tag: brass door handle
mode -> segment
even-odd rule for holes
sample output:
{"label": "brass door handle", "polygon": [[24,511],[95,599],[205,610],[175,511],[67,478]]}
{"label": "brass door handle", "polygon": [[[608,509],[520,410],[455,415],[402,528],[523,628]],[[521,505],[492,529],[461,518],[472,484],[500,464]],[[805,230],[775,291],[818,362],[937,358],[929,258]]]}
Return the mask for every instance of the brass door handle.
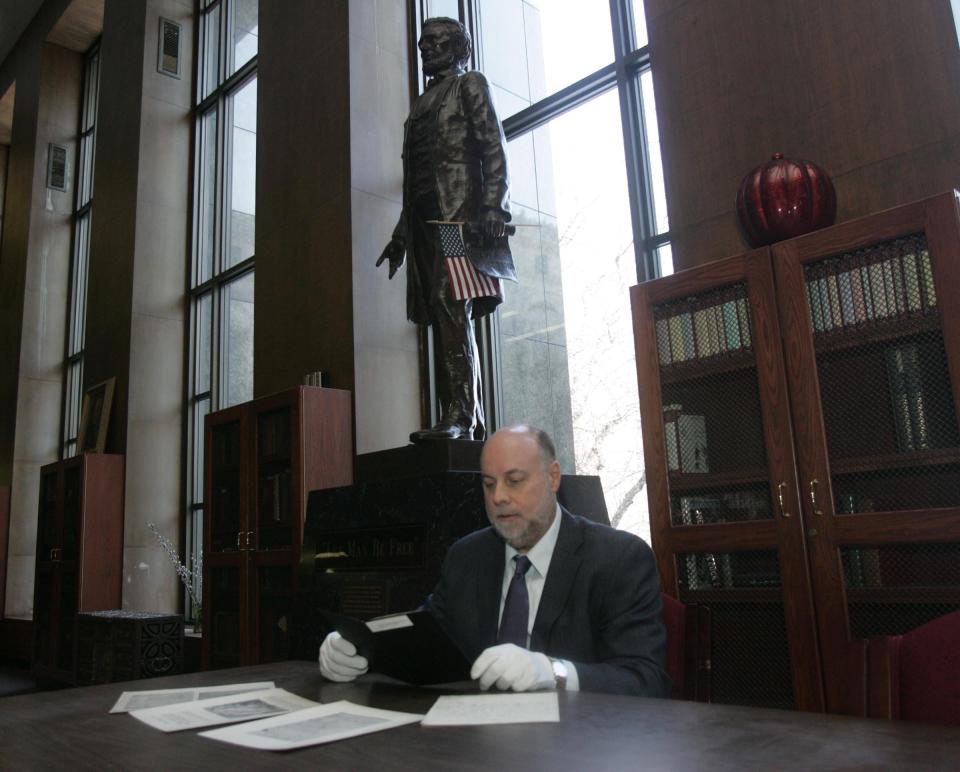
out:
{"label": "brass door handle", "polygon": [[777,484],[777,492],[781,516],[788,518],[791,516],[785,507],[784,493],[787,483],[782,481]]}
{"label": "brass door handle", "polygon": [[809,494],[814,515],[822,515],[823,513],[818,507],[817,503],[816,490],[819,483],[818,479],[814,478],[809,482]]}

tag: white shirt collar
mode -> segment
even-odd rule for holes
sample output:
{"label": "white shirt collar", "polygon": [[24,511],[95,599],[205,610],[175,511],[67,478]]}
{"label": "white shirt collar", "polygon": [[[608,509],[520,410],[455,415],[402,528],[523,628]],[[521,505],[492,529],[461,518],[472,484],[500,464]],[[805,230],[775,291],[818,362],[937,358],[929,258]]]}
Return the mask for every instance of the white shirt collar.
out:
{"label": "white shirt collar", "polygon": [[[532,566],[542,577],[546,576],[558,538],[561,520],[561,510],[558,502],[552,524],[539,540],[526,554],[530,561]],[[513,557],[519,554],[517,550],[505,543],[505,556],[506,567],[512,575],[514,570],[512,561]]]}

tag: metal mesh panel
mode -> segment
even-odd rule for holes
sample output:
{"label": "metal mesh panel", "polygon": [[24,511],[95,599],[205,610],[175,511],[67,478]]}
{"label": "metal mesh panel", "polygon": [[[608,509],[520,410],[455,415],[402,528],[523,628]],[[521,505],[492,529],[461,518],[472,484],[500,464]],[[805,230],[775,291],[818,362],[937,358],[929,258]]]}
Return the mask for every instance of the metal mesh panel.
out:
{"label": "metal mesh panel", "polygon": [[846,513],[960,506],[960,436],[938,313],[929,254],[924,235],[913,235],[810,264],[805,268],[808,303],[813,323],[820,392],[831,467],[836,513]]}
{"label": "metal mesh panel", "polygon": [[840,550],[847,593],[848,609],[852,637],[858,638],[902,634],[944,614],[960,609],[960,543],[941,543],[937,544],[894,544],[844,547]]}
{"label": "metal mesh panel", "polygon": [[672,523],[682,525],[772,518],[759,391],[752,347],[752,328],[745,284],[734,284],[660,305],[654,309],[664,412],[665,452],[670,479]]}
{"label": "metal mesh panel", "polygon": [[779,564],[776,552],[771,550],[722,553],[689,553],[676,555],[681,602],[707,607],[708,631],[700,637],[701,650],[697,652],[701,672],[709,672],[704,697],[717,703],[785,708],[794,708],[794,699]]}

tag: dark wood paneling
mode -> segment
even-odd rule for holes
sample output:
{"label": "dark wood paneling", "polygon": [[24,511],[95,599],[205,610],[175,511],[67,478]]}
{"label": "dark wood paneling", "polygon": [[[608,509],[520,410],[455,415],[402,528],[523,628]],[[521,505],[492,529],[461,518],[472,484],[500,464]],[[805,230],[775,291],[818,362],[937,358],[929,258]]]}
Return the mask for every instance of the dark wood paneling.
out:
{"label": "dark wood paneling", "polygon": [[776,152],[817,162],[833,179],[838,193],[838,223],[952,188],[960,179],[960,56],[950,0],[815,2],[807,0],[735,0],[731,2],[648,0],[646,7],[669,215],[674,238],[673,265],[683,269],[741,250],[734,205],[737,186],[746,173]]}
{"label": "dark wood paneling", "polygon": [[321,370],[329,375],[328,386],[353,392],[354,376],[352,221],[351,214],[349,35],[347,4],[330,0],[297,0],[283,3],[261,3],[259,19],[256,266],[254,350],[254,397],[261,397],[300,384],[305,373]]}

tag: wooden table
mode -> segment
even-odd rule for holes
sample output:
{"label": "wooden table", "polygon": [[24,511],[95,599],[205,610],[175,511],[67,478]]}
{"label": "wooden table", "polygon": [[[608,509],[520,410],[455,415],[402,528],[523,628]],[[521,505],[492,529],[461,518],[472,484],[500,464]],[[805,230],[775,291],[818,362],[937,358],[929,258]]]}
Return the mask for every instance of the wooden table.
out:
{"label": "wooden table", "polygon": [[274,679],[278,686],[320,703],[343,699],[382,708],[425,713],[443,689],[417,689],[368,676],[353,684],[325,683],[311,662],[289,662],[16,696],[0,699],[0,770],[44,770],[58,768],[110,770],[225,769],[236,771],[253,769],[376,770],[578,770],[861,769],[956,769],[960,764],[960,728],[868,720],[794,712],[581,693],[560,695],[560,723],[469,727],[422,727],[415,725],[285,753],[249,750],[199,737],[196,731],[165,735],[124,714],[107,714],[121,691]]}

